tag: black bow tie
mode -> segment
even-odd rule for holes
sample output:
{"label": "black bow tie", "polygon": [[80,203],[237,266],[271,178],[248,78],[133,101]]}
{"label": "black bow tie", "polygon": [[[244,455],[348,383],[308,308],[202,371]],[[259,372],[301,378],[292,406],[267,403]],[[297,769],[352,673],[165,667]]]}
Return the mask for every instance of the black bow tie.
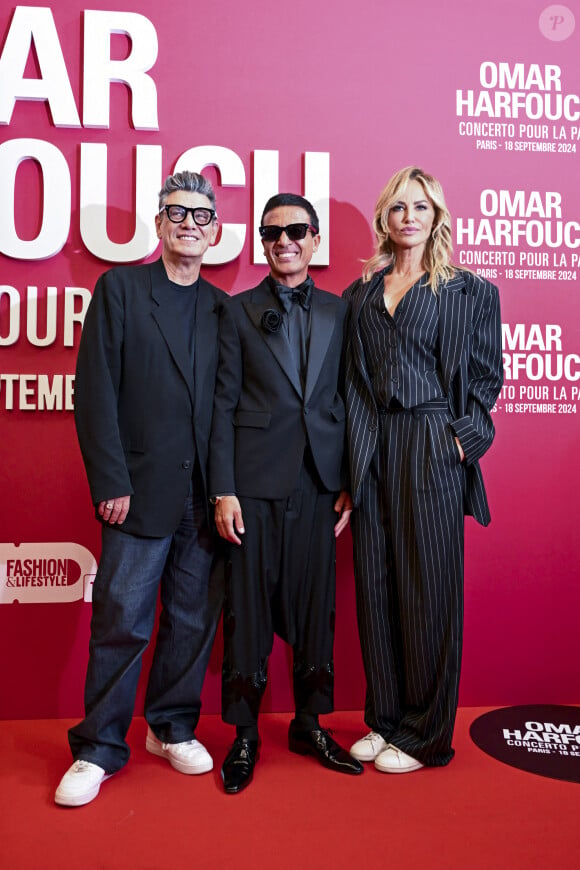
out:
{"label": "black bow tie", "polygon": [[290,311],[292,304],[298,304],[306,311],[310,310],[311,302],[311,295],[313,283],[312,278],[307,278],[303,283],[298,286],[293,288],[273,282],[274,286],[274,291],[286,312]]}

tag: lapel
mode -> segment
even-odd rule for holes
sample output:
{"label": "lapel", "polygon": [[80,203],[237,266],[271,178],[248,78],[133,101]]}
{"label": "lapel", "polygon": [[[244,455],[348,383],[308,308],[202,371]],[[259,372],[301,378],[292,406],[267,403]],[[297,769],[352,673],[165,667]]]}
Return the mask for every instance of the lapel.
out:
{"label": "lapel", "polygon": [[439,335],[441,366],[445,391],[449,394],[451,382],[460,362],[471,318],[473,305],[471,297],[467,295],[464,278],[459,273],[448,282],[439,287]]}
{"label": "lapel", "polygon": [[307,403],[311,396],[319,376],[335,327],[336,313],[333,298],[326,295],[313,287],[312,300],[309,347],[304,401]]}
{"label": "lapel", "polygon": [[[183,334],[182,325],[171,306],[167,305],[167,301],[160,290],[167,279],[164,264],[160,258],[150,265],[151,297],[153,301],[152,314],[163,336],[174,361],[186,383],[192,401],[193,403],[193,381],[190,357]],[[198,357],[196,346],[195,353]]]}
{"label": "lapel", "polygon": [[376,273],[368,283],[360,283],[357,293],[351,298],[351,312],[350,316],[351,320],[351,348],[353,363],[363,377],[368,390],[372,394],[372,386],[368,374],[366,366],[363,344],[359,326],[359,319],[364,304],[371,294],[376,290],[377,286],[383,279],[386,270],[382,270]]}
{"label": "lapel", "polygon": [[287,337],[282,326],[276,333],[268,332],[261,323],[264,312],[269,309],[280,310],[278,302],[271,292],[265,279],[261,284],[254,288],[248,301],[243,302],[243,306],[251,320],[258,334],[267,346],[282,370],[300,397],[302,397],[302,389],[299,376]]}
{"label": "lapel", "polygon": [[204,381],[210,362],[215,358],[218,339],[218,304],[211,286],[200,276],[196,306],[195,330],[194,335],[194,384],[199,386],[195,391],[196,411],[203,411],[197,404],[202,401],[204,391],[200,388]]}

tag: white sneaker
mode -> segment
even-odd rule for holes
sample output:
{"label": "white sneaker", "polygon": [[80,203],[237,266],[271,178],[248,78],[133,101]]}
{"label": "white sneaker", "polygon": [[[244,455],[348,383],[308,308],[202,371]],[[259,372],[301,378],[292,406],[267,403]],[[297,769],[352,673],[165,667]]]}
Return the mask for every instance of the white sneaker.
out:
{"label": "white sneaker", "polygon": [[418,770],[424,766],[421,762],[410,756],[391,744],[389,744],[386,750],[379,754],[375,761],[375,766],[379,771],[387,773],[404,773]]}
{"label": "white sneaker", "polygon": [[202,744],[195,739],[178,743],[163,743],[157,739],[152,730],[148,728],[146,743],[146,749],[151,753],[168,760],[172,767],[182,773],[192,775],[202,774],[211,771],[213,767],[213,759]]}
{"label": "white sneaker", "polygon": [[381,735],[371,730],[367,735],[354,743],[349,750],[350,754],[356,759],[363,762],[369,762],[375,760],[377,756],[387,748],[388,744]]}
{"label": "white sneaker", "polygon": [[55,793],[54,802],[63,806],[81,806],[90,802],[98,795],[101,784],[113,774],[107,775],[104,769],[93,763],[83,760],[76,760],[63,777]]}

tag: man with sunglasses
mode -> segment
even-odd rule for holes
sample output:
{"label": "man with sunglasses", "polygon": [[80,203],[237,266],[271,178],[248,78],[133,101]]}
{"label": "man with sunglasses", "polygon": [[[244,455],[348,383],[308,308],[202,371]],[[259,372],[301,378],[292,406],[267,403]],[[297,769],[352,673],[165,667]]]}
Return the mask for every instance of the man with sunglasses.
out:
{"label": "man with sunglasses", "polygon": [[230,545],[230,567],[224,611],[223,719],[236,726],[236,738],[224,762],[222,776],[226,793],[238,793],[251,782],[259,749],[258,714],[267,679],[267,665],[275,632],[294,648],[293,685],[296,712],[289,729],[289,749],[297,754],[311,754],[324,766],[341,773],[358,774],[363,768],[320,726],[318,715],[333,710],[333,655],[335,591],[335,539],[348,524],[351,509],[344,466],[345,412],[339,384],[345,310],[341,298],[316,288],[307,270],[320,241],[318,215],[309,202],[296,194],[280,194],[267,201],[259,229],[270,273],[257,287],[231,298],[223,308],[220,326],[220,353],[210,448],[210,484],[218,532]]}
{"label": "man with sunglasses", "polygon": [[152,634],[159,588],[162,608],[145,700],[145,716],[149,725],[145,748],[184,774],[200,774],[213,769],[212,757],[194,737],[201,707],[200,696],[221,604],[218,576],[209,581],[214,549],[207,508],[206,465],[216,371],[219,310],[225,295],[199,275],[203,256],[218,232],[215,198],[210,181],[195,173],[181,172],[167,178],[160,193],[156,229],[163,246],[160,259],[150,264],[114,268],[99,278],[86,317],[78,356],[75,395],[75,421],[96,514],[102,525],[102,552],[94,585],[89,660],[85,688],[85,718],[68,732],[74,761],[55,793],[56,804],[78,807],[96,798],[102,782],[120,769],[130,757],[126,736],[132,717],[142,656]]}

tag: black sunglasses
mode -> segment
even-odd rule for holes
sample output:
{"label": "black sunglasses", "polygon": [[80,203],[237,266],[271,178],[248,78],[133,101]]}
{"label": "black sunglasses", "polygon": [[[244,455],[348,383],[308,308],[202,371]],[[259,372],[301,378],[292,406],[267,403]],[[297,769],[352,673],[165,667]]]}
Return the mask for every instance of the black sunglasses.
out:
{"label": "black sunglasses", "polygon": [[262,240],[269,242],[274,242],[278,240],[284,231],[290,241],[296,241],[304,239],[309,230],[315,236],[318,232],[317,228],[309,224],[303,223],[293,223],[283,227],[276,225],[259,226],[259,232]]}
{"label": "black sunglasses", "polygon": [[171,204],[165,206],[160,210],[160,214],[165,211],[170,221],[174,223],[180,223],[184,221],[188,213],[191,213],[194,223],[199,226],[208,226],[215,216],[215,210],[202,207],[186,207],[179,205]]}

